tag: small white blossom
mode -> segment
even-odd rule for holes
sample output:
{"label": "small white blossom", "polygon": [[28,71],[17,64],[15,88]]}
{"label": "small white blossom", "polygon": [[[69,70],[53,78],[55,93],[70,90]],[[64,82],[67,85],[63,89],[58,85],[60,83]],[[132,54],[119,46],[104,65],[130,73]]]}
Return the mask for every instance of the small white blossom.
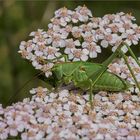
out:
{"label": "small white blossom", "polygon": [[85,6],[81,7],[82,6],[78,6],[75,10],[77,11],[75,12],[79,14],[79,17],[78,17],[80,21],[84,22],[88,21],[89,17],[92,17],[92,14],[90,10]]}
{"label": "small white blossom", "polygon": [[77,49],[72,49],[70,54],[68,56],[70,60],[73,59],[73,61],[81,61],[79,60],[86,61],[88,58],[87,54],[88,56],[88,52],[85,48],[85,50]]}
{"label": "small white blossom", "polygon": [[82,45],[83,48],[85,48],[84,51],[86,50],[89,54],[89,57],[92,58],[96,58],[97,57],[97,53],[101,53],[101,50],[100,46],[99,46],[94,42],[88,43],[84,42]]}
{"label": "small white blossom", "polygon": [[80,46],[80,44],[79,40],[72,41],[74,40],[72,39],[67,39],[66,42],[66,47],[64,51],[67,55],[68,54],[72,51],[70,50],[76,47],[76,46]]}

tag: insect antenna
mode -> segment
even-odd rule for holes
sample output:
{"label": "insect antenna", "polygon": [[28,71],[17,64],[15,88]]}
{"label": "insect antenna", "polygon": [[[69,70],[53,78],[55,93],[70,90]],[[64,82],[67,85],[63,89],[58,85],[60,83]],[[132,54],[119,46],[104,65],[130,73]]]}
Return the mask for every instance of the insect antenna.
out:
{"label": "insect antenna", "polygon": [[[45,72],[40,72],[38,73],[37,73],[23,84],[15,93],[11,96],[6,104],[6,106],[7,106],[13,102],[13,100],[15,100],[15,99],[19,93],[21,92],[23,88],[27,86],[28,84],[29,83],[36,78],[44,73]],[[15,97],[15,98],[14,98],[14,97]]]}

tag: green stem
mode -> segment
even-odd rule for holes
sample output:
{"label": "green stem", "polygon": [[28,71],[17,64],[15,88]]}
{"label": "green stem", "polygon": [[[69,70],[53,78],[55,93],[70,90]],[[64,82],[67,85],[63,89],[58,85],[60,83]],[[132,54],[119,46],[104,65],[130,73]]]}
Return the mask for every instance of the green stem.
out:
{"label": "green stem", "polygon": [[128,49],[129,52],[134,59],[137,63],[140,67],[140,63],[135,55],[132,50],[128,45],[126,45]]}
{"label": "green stem", "polygon": [[127,56],[121,51],[120,52],[121,54],[124,59],[127,66],[136,84],[140,92],[140,87],[138,82],[129,64],[127,60]]}

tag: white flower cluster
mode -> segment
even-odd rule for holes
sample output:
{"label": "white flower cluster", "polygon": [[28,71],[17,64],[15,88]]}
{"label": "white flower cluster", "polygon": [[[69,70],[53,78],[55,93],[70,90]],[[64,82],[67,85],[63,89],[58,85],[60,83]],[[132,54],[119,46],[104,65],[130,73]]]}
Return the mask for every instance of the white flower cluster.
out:
{"label": "white flower cluster", "polygon": [[[134,80],[131,74],[130,73],[130,72],[126,64],[125,63],[123,58],[119,59],[118,59],[111,64],[109,65],[108,70],[113,73],[114,73],[123,79],[127,80],[131,85],[135,85],[132,87],[130,87],[130,91],[134,93],[139,93],[139,91],[137,87],[135,87],[136,85]],[[130,56],[129,56],[127,60],[132,70],[133,71],[136,78],[139,84],[140,84],[140,68],[139,66],[134,59]]]}
{"label": "white flower cluster", "polygon": [[[51,21],[48,25],[48,30],[46,31],[39,29],[35,32],[31,32],[30,36],[34,38],[26,42],[25,41],[21,41],[19,53],[26,59],[30,60],[35,68],[39,69],[45,73],[47,77],[51,74],[51,69],[54,63],[56,62],[64,55],[68,56],[68,61],[88,61],[89,59],[96,58],[98,53],[101,53],[101,48],[112,47],[113,52],[121,43],[125,43],[129,46],[133,44],[136,45],[140,37],[140,28],[137,24],[133,23],[135,20],[135,18],[129,14],[126,14],[122,12],[115,14],[108,14],[102,17],[103,18],[97,17],[93,17],[91,11],[85,6],[79,6],[74,10],[69,10],[65,7],[60,9],[55,12],[55,16],[51,20]],[[125,52],[128,50],[124,47],[123,50]]]}
{"label": "white flower cluster", "polygon": [[[105,48],[109,46],[112,46],[112,51],[114,52],[118,46],[122,43],[126,43],[129,46],[133,45],[137,45],[140,38],[140,27],[135,23],[133,22],[136,20],[135,17],[131,16],[131,14],[126,14],[122,12],[115,14],[108,14],[102,17],[102,19],[100,19],[98,27],[100,28],[97,31],[99,30],[99,35],[97,35],[101,37],[98,39],[102,41],[101,42],[100,45]],[[122,49],[124,50],[122,51],[127,52],[127,49],[125,48]]]}
{"label": "white flower cluster", "polygon": [[22,101],[7,107],[3,108],[0,104],[0,140],[8,139],[9,137],[22,139],[23,140],[39,140],[43,139],[48,140],[75,140],[79,139],[88,140],[123,140],[140,140],[140,106],[139,104],[140,96],[133,95],[126,93],[115,93],[109,94],[106,92],[100,92],[94,96],[94,109],[92,109],[88,102],[89,94],[84,95],[74,94],[71,93],[67,90],[62,90],[57,93],[49,93],[46,88],[38,87],[30,91],[33,95],[31,99],[27,98]]}

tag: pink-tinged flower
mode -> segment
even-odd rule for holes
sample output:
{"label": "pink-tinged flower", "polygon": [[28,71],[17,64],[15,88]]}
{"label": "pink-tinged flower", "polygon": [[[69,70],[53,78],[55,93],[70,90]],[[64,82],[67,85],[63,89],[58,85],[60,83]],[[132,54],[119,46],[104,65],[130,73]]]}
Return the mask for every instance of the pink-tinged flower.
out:
{"label": "pink-tinged flower", "polygon": [[120,13],[122,13],[121,16],[121,20],[123,20],[125,22],[131,21],[131,22],[136,20],[136,18],[135,17],[130,14],[132,13],[128,14],[129,13],[126,14],[122,12]]}
{"label": "pink-tinged flower", "polygon": [[8,137],[9,130],[7,128],[7,124],[1,121],[0,122],[0,139],[3,140],[7,139]]}
{"label": "pink-tinged flower", "polygon": [[40,131],[38,132],[32,131],[34,130],[29,130],[29,131],[22,133],[21,136],[22,140],[28,140],[26,139],[31,140],[39,140],[43,138],[44,136],[44,132]]}
{"label": "pink-tinged flower", "polygon": [[139,38],[140,40],[140,26],[139,26],[135,28],[134,29],[134,30],[136,34],[137,38]]}
{"label": "pink-tinged flower", "polygon": [[85,6],[81,7],[82,6],[79,6],[75,9],[76,13],[80,14],[79,15],[79,20],[83,22],[84,22],[88,21],[89,17],[92,17],[92,14],[90,10]]}
{"label": "pink-tinged flower", "polygon": [[[50,20],[52,24],[52,25],[56,25],[57,26],[60,25],[60,19],[57,18],[57,17],[54,17]],[[50,25],[48,24],[48,25]],[[48,26],[48,27],[50,27]]]}
{"label": "pink-tinged flower", "polygon": [[32,40],[30,40],[26,42],[24,41],[21,42],[19,47],[21,51],[24,50],[28,51],[26,52],[30,52],[35,48],[35,44],[33,44]]}
{"label": "pink-tinged flower", "polygon": [[31,59],[35,56],[34,55],[32,52],[35,47],[35,44],[32,43],[32,40],[30,40],[26,42],[24,41],[22,41],[19,47],[20,49],[18,52],[23,56],[21,57],[28,59],[29,60],[33,60]]}
{"label": "pink-tinged flower", "polygon": [[137,45],[138,43],[138,39],[136,35],[135,36],[134,31],[127,33],[125,33],[121,36],[124,38],[124,42],[129,46],[133,45],[131,44]]}
{"label": "pink-tinged flower", "polygon": [[43,71],[44,72],[46,77],[48,77],[52,75],[51,68],[55,65],[52,63],[48,63],[44,65],[43,65],[41,69],[41,71]]}
{"label": "pink-tinged flower", "polygon": [[103,140],[104,138],[104,136],[102,134],[98,133],[95,138],[95,139],[99,140]]}
{"label": "pink-tinged flower", "polygon": [[23,132],[24,128],[24,126],[23,122],[10,120],[7,122],[9,126],[9,134],[12,136],[17,136],[18,134],[18,132]]}
{"label": "pink-tinged flower", "polygon": [[42,35],[46,34],[46,32],[42,30],[44,29],[38,29],[37,31],[31,32],[29,36],[38,36],[38,38],[41,34]]}
{"label": "pink-tinged flower", "polygon": [[112,33],[118,33],[119,31],[119,29],[118,24],[120,23],[112,23],[108,25],[106,29],[107,32]]}
{"label": "pink-tinged flower", "polygon": [[101,46],[105,48],[106,48],[110,45],[114,45],[116,42],[117,41],[118,41],[120,37],[116,34],[107,34],[109,33],[105,34],[104,38],[101,42]]}
{"label": "pink-tinged flower", "polygon": [[72,30],[72,25],[68,25],[64,28],[66,32],[70,33]]}
{"label": "pink-tinged flower", "polygon": [[91,22],[90,22],[86,24],[83,24],[79,27],[81,28],[83,32],[91,32],[91,31],[93,27],[93,23]]}
{"label": "pink-tinged flower", "polygon": [[[36,56],[41,57],[43,56],[43,50],[42,50],[39,48],[41,47],[36,45],[36,47],[34,53]],[[44,49],[45,49],[45,48],[44,47]]]}
{"label": "pink-tinged flower", "polygon": [[82,33],[82,31],[78,26],[74,26],[72,29],[72,34],[74,38],[80,38]]}
{"label": "pink-tinged flower", "polygon": [[92,25],[92,27],[96,29],[97,28],[99,27],[99,22],[100,24],[101,18],[99,17],[92,17],[94,18],[90,18]]}
{"label": "pink-tinged flower", "polygon": [[139,131],[133,129],[131,130],[130,131],[127,137],[127,140],[136,140],[136,139],[138,132]]}
{"label": "pink-tinged flower", "polygon": [[[54,25],[51,23],[49,23],[48,26],[49,30],[52,30],[52,32],[59,33],[61,29],[59,25]],[[49,34],[48,37],[50,36]]]}
{"label": "pink-tinged flower", "polygon": [[63,90],[59,92],[59,95],[61,98],[68,97],[69,93],[68,94],[68,90]]}
{"label": "pink-tinged flower", "polygon": [[[67,26],[67,28],[60,29],[59,32],[61,36],[62,39],[66,39],[68,36],[72,28],[69,26]],[[65,45],[65,44],[64,43],[64,45]]]}
{"label": "pink-tinged flower", "polygon": [[75,49],[71,49],[71,53],[69,54],[68,55],[69,59],[75,61],[80,61],[80,60],[84,61],[88,60],[88,56],[86,55],[88,55],[88,51],[87,50]]}
{"label": "pink-tinged flower", "polygon": [[34,58],[36,59],[32,61],[32,65],[36,68],[34,69],[41,69],[42,68],[42,64],[40,64],[38,59],[41,59],[39,58]]}
{"label": "pink-tinged flower", "polygon": [[114,64],[110,64],[108,67],[110,72],[117,74],[120,74],[121,72],[121,68],[119,64],[117,63],[112,63]]}
{"label": "pink-tinged flower", "polygon": [[73,23],[77,23],[79,20],[79,14],[77,12],[73,11],[71,17],[71,19]]}
{"label": "pink-tinged flower", "polygon": [[67,9],[68,8],[64,7],[59,9],[55,12],[55,17],[59,18],[60,20],[60,25],[65,26],[68,24],[66,23],[71,21],[71,19],[72,11]]}
{"label": "pink-tinged flower", "polygon": [[[42,111],[42,109],[38,109],[35,116],[37,118],[37,121],[38,123],[44,123],[46,120],[48,116]],[[41,111],[40,110],[41,110]]]}
{"label": "pink-tinged flower", "polygon": [[41,29],[37,29],[39,30],[35,32],[32,32],[31,31],[30,36],[34,36],[33,41],[32,39],[33,43],[35,43],[39,45],[45,45],[46,43],[46,39],[48,36],[46,32]]}
{"label": "pink-tinged flower", "polygon": [[115,16],[117,15],[113,14],[107,14],[105,15],[104,15],[102,19],[107,20],[109,21],[107,22],[113,22],[115,20]]}
{"label": "pink-tinged flower", "polygon": [[59,57],[60,57],[61,53],[57,51],[59,51],[59,48],[55,48],[50,46],[47,46],[44,51],[44,55],[47,57],[45,58],[51,60],[56,58]]}
{"label": "pink-tinged flower", "polygon": [[97,41],[94,35],[92,34],[94,33],[88,32],[84,32],[86,33],[82,33],[82,36],[85,42],[90,43],[94,41],[94,42],[98,42]]}
{"label": "pink-tinged flower", "polygon": [[114,23],[121,22],[121,16],[125,13],[122,12],[114,14],[115,18],[113,20]]}
{"label": "pink-tinged flower", "polygon": [[99,23],[99,28],[106,28],[109,23],[110,25],[110,20],[108,18],[104,17],[103,17],[101,21]]}
{"label": "pink-tinged flower", "polygon": [[85,50],[89,52],[88,53],[91,59],[92,58],[96,58],[97,57],[97,53],[101,53],[101,49],[100,46],[99,46],[94,42],[89,43],[83,42],[82,47],[84,48],[84,52]]}
{"label": "pink-tinged flower", "polygon": [[119,23],[118,25],[120,34],[121,33],[125,33],[130,30],[131,30],[131,28],[132,24],[130,23]]}
{"label": "pink-tinged flower", "polygon": [[61,34],[57,34],[55,33],[49,38],[51,39],[52,47],[61,47],[59,48],[65,47],[65,43],[64,39],[66,38],[62,38]]}
{"label": "pink-tinged flower", "polygon": [[100,40],[104,39],[104,33],[103,29],[99,29],[95,30],[92,30],[92,32],[94,35],[96,39],[96,40]]}
{"label": "pink-tinged flower", "polygon": [[123,136],[128,136],[129,131],[128,130],[127,128],[119,128],[118,131],[118,135]]}
{"label": "pink-tinged flower", "polygon": [[17,52],[21,53],[22,57],[30,61],[34,60],[36,57],[32,52],[28,52],[25,50],[21,50],[23,51],[19,51]]}
{"label": "pink-tinged flower", "polygon": [[75,41],[72,39],[67,39],[66,42],[66,47],[64,51],[67,55],[68,54],[71,53],[71,49],[73,49],[77,46],[80,46],[81,45],[79,40],[75,40]]}

